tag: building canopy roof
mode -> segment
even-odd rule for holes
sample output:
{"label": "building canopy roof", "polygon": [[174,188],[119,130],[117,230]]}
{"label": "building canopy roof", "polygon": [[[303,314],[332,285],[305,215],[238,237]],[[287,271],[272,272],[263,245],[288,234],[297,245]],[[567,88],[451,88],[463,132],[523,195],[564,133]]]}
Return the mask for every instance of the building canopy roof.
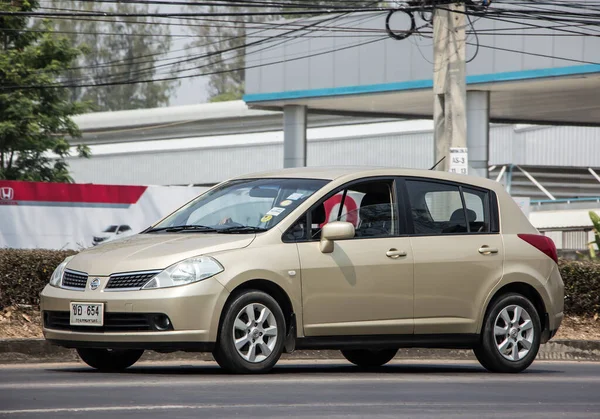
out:
{"label": "building canopy roof", "polygon": [[[400,42],[389,38],[371,42],[365,41],[366,34],[385,28],[386,14],[363,13],[341,17],[335,22],[336,30],[344,29],[344,37],[319,36],[319,25],[298,33],[293,41],[283,42],[269,48],[254,47],[247,50],[248,57],[263,64],[246,70],[246,94],[244,99],[251,108],[274,110],[289,104],[309,106],[311,112],[327,112],[335,114],[430,118],[433,111],[433,46],[430,38],[416,34]],[[478,43],[470,36],[467,41],[467,58],[472,59],[467,65],[467,89],[490,91],[491,122],[522,123],[600,125],[600,103],[597,98],[600,87],[600,37],[585,36],[587,29],[578,30],[581,36],[567,36],[551,28],[555,23],[548,21],[536,21],[536,29],[532,30],[530,22],[516,18],[509,22],[483,18],[473,21],[475,32],[480,33]],[[274,36],[285,29],[272,29],[264,36]],[[415,15],[417,27],[425,24]],[[321,31],[326,31],[327,24],[323,23]]]}

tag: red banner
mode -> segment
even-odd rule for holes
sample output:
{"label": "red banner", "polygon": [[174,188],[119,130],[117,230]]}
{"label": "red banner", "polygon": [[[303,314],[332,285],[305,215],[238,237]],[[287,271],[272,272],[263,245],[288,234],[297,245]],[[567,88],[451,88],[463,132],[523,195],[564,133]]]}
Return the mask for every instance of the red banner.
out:
{"label": "red banner", "polygon": [[92,184],[75,184],[36,182],[13,181],[6,181],[0,180],[0,205],[41,205],[70,206],[74,205],[83,206],[128,206],[137,202],[147,188],[146,186],[100,185]]}

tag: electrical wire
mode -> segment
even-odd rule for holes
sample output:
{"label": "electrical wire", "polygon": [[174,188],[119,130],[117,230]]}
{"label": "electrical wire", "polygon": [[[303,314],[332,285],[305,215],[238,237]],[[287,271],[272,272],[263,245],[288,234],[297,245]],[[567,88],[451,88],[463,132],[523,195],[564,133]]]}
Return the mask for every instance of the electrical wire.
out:
{"label": "electrical wire", "polygon": [[[545,26],[532,23],[528,22],[516,22],[511,19],[499,17],[496,15],[490,15],[486,14],[482,16],[477,14],[477,16],[487,20],[492,20],[514,24],[518,24],[540,29],[550,29],[563,32],[578,34],[578,35],[591,36],[590,34],[583,32],[575,31],[564,27],[554,26]],[[462,13],[468,15],[474,15],[470,13],[454,10],[455,13]],[[436,6],[444,10],[450,11],[450,9],[445,9],[440,6]],[[567,27],[572,27],[572,25],[567,25]]]}
{"label": "electrical wire", "polygon": [[471,15],[467,14],[467,18],[474,34],[476,39],[476,49],[472,57],[466,61],[467,64],[473,61],[474,61],[478,54],[480,49],[480,42],[478,33],[475,29],[474,24],[471,18]]}
{"label": "electrical wire", "polygon": [[[600,66],[600,62],[596,62],[565,57],[553,55],[518,50],[514,49],[488,45],[480,44],[480,47],[483,48],[491,49],[506,52],[508,52],[525,55],[552,59],[571,62],[581,64],[587,64]],[[470,45],[475,45],[470,43],[466,43]]]}
{"label": "electrical wire", "polygon": [[[390,10],[386,18],[385,25],[388,36],[396,40],[403,40],[411,36],[416,30],[416,24],[414,14],[410,11],[401,9]],[[410,21],[410,28],[407,30],[400,33],[393,31],[390,26],[390,21],[394,14],[399,12],[405,13],[409,17]]]}
{"label": "electrical wire", "polygon": [[234,69],[214,71],[200,74],[196,74],[181,76],[167,77],[159,79],[132,80],[121,82],[94,83],[84,84],[64,84],[60,83],[54,84],[46,84],[23,86],[24,85],[0,86],[0,91],[6,90],[25,89],[40,89],[63,88],[105,87],[111,86],[126,85],[142,83],[153,83],[165,81],[188,79],[203,76],[207,76],[237,71],[259,68],[286,63],[329,54],[367,45],[382,41],[389,38],[385,36],[374,40],[370,40],[365,42],[344,47],[337,48],[320,53],[311,54],[295,58],[275,61],[267,63],[263,63],[252,66],[246,66]]}
{"label": "electrical wire", "polygon": [[[54,12],[50,13],[46,12],[20,12],[0,11],[0,16],[17,17],[43,17],[47,18],[58,17],[76,18],[85,17],[120,17],[124,18],[139,17],[174,18],[175,19],[195,17],[237,17],[242,16],[246,17],[253,16],[280,16],[282,13],[268,12],[194,12],[186,13],[182,12],[176,13],[126,13],[104,12],[92,11],[94,12]],[[284,12],[287,15],[296,15],[301,16],[305,15],[328,14],[363,12],[375,12],[388,11],[388,9],[380,8],[370,8],[360,9],[344,8],[346,9],[300,10],[292,10]]]}
{"label": "electrical wire", "polygon": [[[325,9],[333,10],[347,8],[347,6],[342,6],[331,4],[291,2],[259,1],[245,1],[241,0],[227,1],[194,2],[155,0],[128,0],[126,4],[155,5],[180,6],[193,7],[219,6],[236,7],[255,7],[259,8],[270,7],[275,7],[283,9],[290,8],[302,8]],[[122,0],[77,0],[81,3],[104,4],[123,4]],[[345,4],[357,3],[359,7],[366,1],[344,1]]]}
{"label": "electrical wire", "polygon": [[[224,54],[240,49],[244,49],[250,46],[259,45],[260,41],[251,43],[223,50],[219,50],[211,53],[202,54],[190,57],[188,56],[174,63],[164,64],[145,69],[141,69],[135,72],[124,72],[108,75],[108,78],[114,78],[122,75],[137,76],[150,72],[152,72],[157,68],[163,68],[191,62],[201,59],[205,59]],[[180,69],[172,70],[170,74],[174,74],[213,66],[224,63],[228,59],[223,59],[218,61],[199,66],[192,69]],[[277,46],[279,46],[289,41],[289,39],[284,39],[284,40],[275,44],[265,46],[256,50],[251,51],[245,54],[245,58],[253,54],[266,51]],[[268,37],[275,41],[280,39],[279,35]],[[296,38],[303,38],[303,35],[297,35]],[[310,29],[309,24],[303,29]],[[325,20],[330,20],[330,18]]]}
{"label": "electrical wire", "polygon": [[[266,39],[275,41],[283,39],[280,43],[274,44],[246,54],[248,56],[254,53],[264,51],[287,42],[291,39],[303,38],[304,34],[289,37],[278,34],[255,42],[248,43],[224,50],[220,50],[205,54],[197,55],[190,57],[185,55],[175,58],[184,58],[176,61],[174,57],[166,60],[171,62],[164,64],[151,66],[147,68],[139,69],[133,72],[129,71],[107,75],[102,79],[115,79],[121,76],[126,75],[131,77],[149,73],[154,73],[157,68],[175,67],[182,64],[214,56],[222,55],[235,50],[245,48],[263,43]],[[330,26],[319,26],[324,24],[328,25],[342,16],[336,16],[330,17],[301,26],[297,26],[292,30],[285,32],[286,34],[310,29],[309,33],[313,31],[322,30]],[[356,23],[374,19],[378,15],[368,15],[356,18],[348,23]],[[227,60],[222,60],[197,67],[195,69],[211,67]],[[142,62],[128,62],[120,64],[124,66],[138,65]],[[173,70],[171,74],[189,71],[194,69],[182,69]],[[71,81],[80,82],[87,80],[89,76],[85,76]],[[205,45],[211,45],[218,44],[224,41],[216,41]],[[280,27],[287,26],[287,21],[278,25]],[[247,36],[243,36],[230,38],[231,39],[245,38]],[[155,60],[148,60],[149,63],[155,63]],[[252,32],[257,33],[265,30]]]}
{"label": "electrical wire", "polygon": [[[569,4],[571,2],[534,0],[528,1],[496,1],[501,7],[486,6],[483,14],[478,6],[465,12],[470,30],[464,33],[475,36],[475,43],[467,41],[467,44],[476,47],[474,55],[466,61],[471,63],[478,55],[480,48],[484,48],[587,64],[599,64],[594,62],[481,44],[479,35],[510,36],[600,36],[592,32],[600,32],[594,26],[600,26],[600,13],[582,13],[573,10],[582,10],[600,12],[600,1],[597,10],[589,4]],[[168,19],[213,20],[217,17],[279,16],[283,14],[294,15],[314,15],[341,14],[346,15],[359,11],[384,11],[388,13],[385,32],[394,39],[402,40],[415,33],[425,36],[430,33],[416,28],[413,11],[417,11],[421,14],[433,9],[413,6],[405,9],[390,10],[385,8],[364,7],[353,9],[346,5],[333,8],[317,8],[315,4],[308,10],[296,10],[273,12],[180,13],[142,13],[138,14],[93,12],[81,13],[73,18],[78,19],[93,17],[149,17],[159,19]],[[319,33],[323,31],[350,33],[349,38],[367,37],[377,37],[377,29],[333,27],[315,27],[303,34],[294,34],[306,30],[306,26],[292,29],[288,32],[264,37],[245,33],[243,39],[258,39],[242,45],[176,60],[178,57],[159,60],[167,63],[140,70],[132,74],[141,76],[150,72],[155,73],[157,68],[161,70],[202,59],[220,56],[250,47],[265,44],[262,48],[249,53],[255,53],[276,47],[288,41],[314,37],[334,37]],[[206,73],[153,79],[110,81],[101,83],[63,84],[54,84],[43,86],[25,86],[25,88],[80,87],[98,87],[173,80],[239,71],[289,62],[378,42],[387,37],[383,37],[357,44],[316,54],[240,68],[221,70]],[[193,3],[194,6],[209,5],[240,7],[265,7],[264,3],[275,4],[270,2],[234,0],[236,1],[218,1]],[[399,11],[405,12],[411,19],[411,28],[407,31],[395,32],[390,29],[390,17]],[[516,24],[516,28],[498,28],[477,30],[472,17]],[[183,73],[220,64],[233,58],[229,57],[216,62],[192,68],[179,69],[172,74]],[[53,17],[59,19],[70,17],[69,13],[43,14],[34,12],[33,17]],[[186,2],[176,2],[144,0],[130,2],[138,4],[160,4],[167,3],[174,5]],[[509,31],[538,29],[560,33],[518,33]],[[133,76],[124,72],[107,75],[110,80],[124,75]],[[546,8],[542,6],[569,8],[574,9],[566,12]],[[265,30],[273,29],[272,25],[262,22],[255,25],[264,25]],[[533,23],[530,21],[544,21],[552,25],[546,26]],[[212,45],[227,42],[226,38],[204,45]],[[95,3],[118,3],[117,0],[102,0]],[[124,36],[155,36],[152,34],[128,34]],[[289,6],[299,7],[299,3],[285,3]],[[170,37],[190,38],[190,36],[175,35]],[[9,16],[14,14],[0,12],[0,16]],[[152,24],[146,21],[138,24]],[[181,26],[194,27],[182,23]],[[176,25],[172,21],[166,24]],[[148,53],[146,57],[155,56]],[[0,88],[17,88],[4,86]],[[133,62],[138,65],[144,62]],[[339,15],[332,19],[340,19]],[[148,60],[155,64],[156,60]],[[316,32],[320,35],[310,35]]]}

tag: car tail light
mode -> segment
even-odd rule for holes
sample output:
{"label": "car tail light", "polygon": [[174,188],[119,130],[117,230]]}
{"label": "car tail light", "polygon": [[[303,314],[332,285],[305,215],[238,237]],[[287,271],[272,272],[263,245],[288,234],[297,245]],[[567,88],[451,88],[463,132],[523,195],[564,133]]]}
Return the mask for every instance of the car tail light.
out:
{"label": "car tail light", "polygon": [[518,237],[525,241],[545,254],[557,263],[558,263],[558,259],[557,250],[555,245],[553,241],[548,237],[542,235],[528,234],[518,234]]}

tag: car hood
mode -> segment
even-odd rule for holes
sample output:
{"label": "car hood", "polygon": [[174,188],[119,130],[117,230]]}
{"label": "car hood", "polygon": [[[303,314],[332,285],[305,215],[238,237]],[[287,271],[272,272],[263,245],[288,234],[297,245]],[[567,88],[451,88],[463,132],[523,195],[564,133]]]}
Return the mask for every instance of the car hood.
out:
{"label": "car hood", "polygon": [[249,245],[255,239],[255,234],[247,234],[241,235],[233,234],[191,233],[160,233],[158,234],[139,234],[103,244],[82,251],[69,261],[67,268],[96,276],[107,276],[113,273],[163,269],[177,262],[190,257],[222,251],[243,248]]}

